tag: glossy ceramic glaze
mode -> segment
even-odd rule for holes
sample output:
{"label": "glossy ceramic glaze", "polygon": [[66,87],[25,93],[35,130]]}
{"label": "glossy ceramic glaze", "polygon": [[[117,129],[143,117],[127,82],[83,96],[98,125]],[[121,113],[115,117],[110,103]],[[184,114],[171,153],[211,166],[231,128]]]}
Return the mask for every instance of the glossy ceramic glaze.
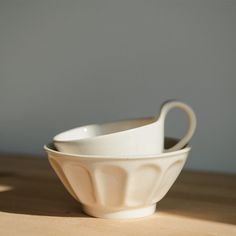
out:
{"label": "glossy ceramic glaze", "polygon": [[[102,124],[94,124],[73,129],[62,133],[54,137],[53,141],[59,151],[76,154],[99,155],[147,155],[157,154],[162,152],[179,150],[188,143],[194,133],[196,126],[196,118],[192,109],[187,105],[181,102],[175,101],[171,101],[163,104],[159,117],[144,118],[120,121],[112,123]],[[164,150],[164,123],[167,113],[174,108],[179,108],[187,113],[189,122],[189,127],[187,132],[183,138],[174,146],[167,150]]]}
{"label": "glossy ceramic glaze", "polygon": [[143,217],[154,213],[156,208],[156,203],[162,199],[176,180],[182,169],[187,158],[190,148],[188,147],[178,151],[163,154],[148,156],[122,156],[117,157],[113,156],[107,157],[97,156],[75,155],[58,152],[53,146],[49,145],[44,147],[48,155],[49,162],[68,191],[75,199],[82,203],[84,212],[92,216],[104,218],[122,219]]}

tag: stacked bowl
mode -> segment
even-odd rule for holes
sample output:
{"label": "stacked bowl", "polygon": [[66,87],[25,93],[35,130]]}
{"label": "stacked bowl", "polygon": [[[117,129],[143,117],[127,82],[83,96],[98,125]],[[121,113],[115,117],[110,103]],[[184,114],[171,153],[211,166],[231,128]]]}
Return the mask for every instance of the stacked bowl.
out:
{"label": "stacked bowl", "polygon": [[[175,181],[182,169],[188,156],[190,149],[187,145],[195,131],[196,125],[196,118],[192,109],[187,105],[178,101],[168,101],[163,104],[161,108],[160,115],[157,117],[133,119],[104,124],[95,124],[81,127],[66,131],[55,136],[52,142],[44,147],[48,155],[49,162],[68,191],[75,199],[82,203],[83,211],[89,215],[104,218],[122,219],[143,217],[153,214],[156,208],[156,203],[163,198]],[[171,138],[164,138],[164,123],[167,113],[174,108],[179,108],[186,112],[188,116],[189,126],[188,131],[182,139],[178,140]]]}

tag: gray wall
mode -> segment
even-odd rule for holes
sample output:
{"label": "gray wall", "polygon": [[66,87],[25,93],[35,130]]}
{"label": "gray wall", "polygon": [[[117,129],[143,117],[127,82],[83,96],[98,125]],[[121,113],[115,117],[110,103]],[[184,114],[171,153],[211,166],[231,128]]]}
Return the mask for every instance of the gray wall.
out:
{"label": "gray wall", "polygon": [[[83,0],[75,1],[43,0],[39,1],[25,0],[0,0],[0,151],[43,154],[42,146],[58,132],[84,124],[157,114],[161,103],[167,99],[176,98],[188,103],[195,109],[198,119],[198,130],[192,142],[193,149],[186,167],[194,169],[230,172],[236,172],[235,138],[236,124],[236,1],[221,0],[171,1],[141,1],[135,0],[127,1]],[[167,120],[167,134],[177,136],[184,132],[184,121],[185,117],[182,113],[172,111]]]}

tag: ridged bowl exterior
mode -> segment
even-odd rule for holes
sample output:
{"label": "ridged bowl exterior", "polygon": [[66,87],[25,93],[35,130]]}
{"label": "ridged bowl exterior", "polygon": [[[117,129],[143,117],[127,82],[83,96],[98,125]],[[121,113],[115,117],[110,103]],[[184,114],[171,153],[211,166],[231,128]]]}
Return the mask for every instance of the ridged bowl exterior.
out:
{"label": "ridged bowl exterior", "polygon": [[186,161],[190,148],[186,148],[182,150],[165,154],[159,155],[155,157],[135,158],[86,158],[78,156],[74,157],[70,155],[64,154],[47,149],[49,162],[64,185],[71,195],[83,205],[87,209],[91,209],[104,212],[117,212],[144,208],[155,204],[162,199],[171,187],[180,173]]}

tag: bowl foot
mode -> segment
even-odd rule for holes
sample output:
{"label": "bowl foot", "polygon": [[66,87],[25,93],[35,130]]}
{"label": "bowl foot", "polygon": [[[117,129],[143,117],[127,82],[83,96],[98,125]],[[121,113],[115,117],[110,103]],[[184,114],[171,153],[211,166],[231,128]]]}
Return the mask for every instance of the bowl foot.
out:
{"label": "bowl foot", "polygon": [[94,217],[110,219],[128,219],[139,218],[151,215],[155,212],[156,208],[156,204],[155,204],[141,208],[138,208],[126,210],[121,210],[115,211],[93,207],[83,206],[83,211],[87,214]]}

